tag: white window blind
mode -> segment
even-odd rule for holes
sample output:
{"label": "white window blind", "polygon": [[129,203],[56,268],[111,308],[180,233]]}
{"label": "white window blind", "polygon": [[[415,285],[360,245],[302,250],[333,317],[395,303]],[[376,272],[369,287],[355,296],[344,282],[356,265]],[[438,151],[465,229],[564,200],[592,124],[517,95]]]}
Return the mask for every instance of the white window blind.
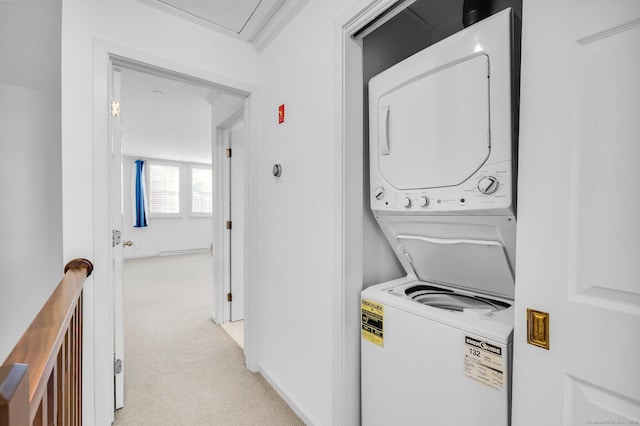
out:
{"label": "white window blind", "polygon": [[209,168],[204,168],[192,167],[192,180],[191,185],[192,191],[192,213],[211,214],[213,209],[212,182],[212,170]]}
{"label": "white window blind", "polygon": [[178,214],[180,210],[180,168],[177,166],[150,163],[149,166],[149,188],[150,214]]}

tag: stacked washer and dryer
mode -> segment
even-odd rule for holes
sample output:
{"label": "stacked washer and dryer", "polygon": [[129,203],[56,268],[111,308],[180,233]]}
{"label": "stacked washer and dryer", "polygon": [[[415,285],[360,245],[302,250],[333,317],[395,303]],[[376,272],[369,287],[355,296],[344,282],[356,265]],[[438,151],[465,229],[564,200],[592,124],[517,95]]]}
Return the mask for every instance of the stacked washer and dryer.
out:
{"label": "stacked washer and dryer", "polygon": [[399,63],[371,79],[369,87],[371,210],[408,276],[369,287],[362,292],[362,425],[509,425],[510,410],[516,220],[515,216],[517,84],[514,13],[508,8],[458,32]]}

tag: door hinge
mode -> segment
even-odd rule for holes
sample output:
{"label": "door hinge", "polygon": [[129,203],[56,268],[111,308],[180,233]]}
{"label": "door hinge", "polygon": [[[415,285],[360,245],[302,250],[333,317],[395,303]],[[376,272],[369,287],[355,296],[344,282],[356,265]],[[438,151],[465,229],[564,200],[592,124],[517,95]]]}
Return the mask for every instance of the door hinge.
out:
{"label": "door hinge", "polygon": [[226,228],[227,230],[231,230],[232,228],[232,220],[231,222],[230,220],[226,222]]}
{"label": "door hinge", "polygon": [[232,293],[227,293],[227,300],[228,302],[232,302]]}
{"label": "door hinge", "polygon": [[225,154],[227,158],[231,158],[232,156],[232,150],[231,148],[227,148],[225,152]]}
{"label": "door hinge", "polygon": [[112,246],[114,247],[121,243],[121,231],[119,230],[112,230]]}
{"label": "door hinge", "polygon": [[120,105],[118,101],[112,101],[111,104],[111,115],[114,117],[119,117],[120,115]]}
{"label": "door hinge", "polygon": [[117,375],[122,373],[123,368],[123,364],[121,359],[114,359],[114,363],[113,365],[114,371],[114,375]]}

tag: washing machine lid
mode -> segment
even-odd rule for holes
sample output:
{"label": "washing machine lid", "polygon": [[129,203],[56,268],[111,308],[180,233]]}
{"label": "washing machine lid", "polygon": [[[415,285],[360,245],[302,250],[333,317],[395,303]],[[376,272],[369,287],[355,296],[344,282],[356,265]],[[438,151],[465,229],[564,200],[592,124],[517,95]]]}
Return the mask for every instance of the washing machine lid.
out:
{"label": "washing machine lid", "polygon": [[438,238],[420,235],[396,235],[397,247],[401,262],[407,271],[414,274],[422,281],[441,284],[485,294],[498,296],[512,299],[514,295],[514,275],[507,256],[504,245],[500,241],[476,239],[446,238]]}
{"label": "washing machine lid", "polygon": [[379,97],[377,102],[378,144],[378,166],[381,176],[394,187],[402,190],[456,186],[466,181],[485,163],[490,154],[490,114],[489,57],[484,53],[440,66],[396,87]]}

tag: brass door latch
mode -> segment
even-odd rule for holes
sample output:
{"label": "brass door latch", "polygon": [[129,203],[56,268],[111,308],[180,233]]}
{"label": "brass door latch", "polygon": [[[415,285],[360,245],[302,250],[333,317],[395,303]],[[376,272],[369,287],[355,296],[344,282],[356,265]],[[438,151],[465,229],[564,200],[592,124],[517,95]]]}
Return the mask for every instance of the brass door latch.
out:
{"label": "brass door latch", "polygon": [[549,313],[538,311],[528,308],[527,311],[527,343],[549,350]]}

